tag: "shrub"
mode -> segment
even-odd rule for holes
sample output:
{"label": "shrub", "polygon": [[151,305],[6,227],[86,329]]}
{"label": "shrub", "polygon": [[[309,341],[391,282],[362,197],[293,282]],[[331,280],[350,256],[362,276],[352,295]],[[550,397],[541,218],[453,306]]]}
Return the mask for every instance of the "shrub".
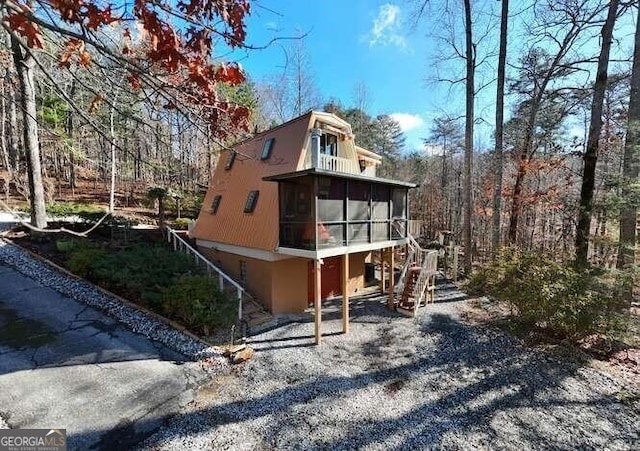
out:
{"label": "shrub", "polygon": [[68,253],[78,247],[78,241],[73,239],[58,239],[60,240],[56,240],[55,245],[56,243],[56,249],[60,252]]}
{"label": "shrub", "polygon": [[59,217],[76,215],[81,216],[84,214],[105,213],[99,208],[88,204],[69,202],[53,202],[46,205],[47,214],[53,217]]}
{"label": "shrub", "polygon": [[218,289],[217,284],[211,279],[206,276],[182,276],[172,285],[164,291],[162,306],[163,314],[171,318],[176,319],[188,326],[208,335],[217,327],[229,327],[237,321],[237,300]]}
{"label": "shrub", "polygon": [[180,205],[180,213],[185,216],[196,217],[199,213],[204,200],[204,192],[183,191],[175,193],[175,196],[167,198],[165,203],[166,205],[166,209],[176,215],[178,214],[178,202]]}
{"label": "shrub", "polygon": [[237,321],[237,300],[219,290],[216,283],[205,275],[195,266],[192,258],[164,246],[139,245],[108,253],[103,249],[91,246],[82,241],[75,241],[73,245],[65,243],[63,247],[72,247],[68,252],[67,266],[69,270],[82,277],[88,278],[132,300],[148,306],[153,310],[179,322],[197,332],[209,335],[213,329],[220,327],[229,327]]}
{"label": "shrub", "polygon": [[160,308],[163,289],[171,284],[174,279],[183,275],[197,272],[193,265],[193,260],[185,254],[177,253],[164,246],[137,245],[133,247],[109,254],[94,263],[94,274],[97,279],[104,282],[113,289],[124,290],[133,296],[138,297],[153,308]]}
{"label": "shrub", "polygon": [[475,294],[487,294],[493,298],[505,302],[510,306],[512,313],[523,326],[544,328],[559,336],[573,339],[577,339],[592,333],[612,334],[621,326],[619,313],[626,307],[624,291],[621,287],[626,276],[622,273],[593,269],[577,270],[570,266],[563,265],[546,255],[534,252],[523,252],[507,247],[494,262],[474,274],[467,286],[469,291]]}
{"label": "shrub", "polygon": [[173,221],[173,224],[176,230],[187,230],[189,225],[192,221],[192,219],[188,218],[178,218]]}
{"label": "shrub", "polygon": [[69,254],[66,264],[68,269],[75,274],[84,278],[91,278],[94,274],[95,263],[101,260],[107,255],[105,251],[99,248],[86,245],[81,245],[72,250]]}

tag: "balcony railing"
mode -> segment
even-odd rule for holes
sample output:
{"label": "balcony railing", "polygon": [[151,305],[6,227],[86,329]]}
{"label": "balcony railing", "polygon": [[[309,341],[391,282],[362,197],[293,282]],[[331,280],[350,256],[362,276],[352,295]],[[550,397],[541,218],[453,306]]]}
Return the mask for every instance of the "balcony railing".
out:
{"label": "balcony railing", "polygon": [[399,240],[406,238],[406,220],[395,218],[391,220],[384,220],[344,221],[319,223],[309,222],[294,222],[280,221],[280,247],[315,250],[390,241]]}
{"label": "balcony railing", "polygon": [[352,174],[360,175],[360,170],[359,166],[356,162],[351,159],[344,158],[330,155],[326,154],[319,154],[318,168],[320,169],[327,170],[331,171]]}

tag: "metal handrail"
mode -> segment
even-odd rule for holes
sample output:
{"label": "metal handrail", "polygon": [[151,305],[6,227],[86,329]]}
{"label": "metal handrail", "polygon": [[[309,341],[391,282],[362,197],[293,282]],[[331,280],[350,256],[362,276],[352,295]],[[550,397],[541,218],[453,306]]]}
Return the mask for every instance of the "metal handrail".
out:
{"label": "metal handrail", "polygon": [[187,242],[174,230],[166,226],[167,234],[167,242],[172,243],[175,251],[179,249],[183,252],[194,256],[196,264],[203,263],[207,268],[207,272],[209,276],[212,276],[212,271],[217,273],[219,286],[220,290],[223,290],[223,286],[225,281],[232,285],[236,290],[238,302],[238,320],[242,319],[242,306],[243,296],[245,295],[249,296],[244,288],[215,265],[194,248]]}

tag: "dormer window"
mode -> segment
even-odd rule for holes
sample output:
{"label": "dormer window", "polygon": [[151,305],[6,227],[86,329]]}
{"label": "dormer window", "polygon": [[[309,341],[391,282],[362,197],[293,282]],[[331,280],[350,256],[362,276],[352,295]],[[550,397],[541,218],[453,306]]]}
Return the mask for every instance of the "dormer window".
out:
{"label": "dormer window", "polygon": [[221,195],[216,195],[213,200],[211,206],[211,213],[216,214],[220,204],[221,200]]}
{"label": "dormer window", "polygon": [[261,160],[265,160],[269,158],[275,142],[275,138],[271,138],[267,139],[264,144],[260,158]]}
{"label": "dormer window", "polygon": [[244,213],[252,213],[254,210],[256,206],[259,194],[259,190],[254,190],[249,192],[249,194],[246,201],[244,209]]}
{"label": "dormer window", "polygon": [[327,132],[323,132],[320,138],[320,153],[333,156],[338,156],[338,139],[336,135]]}
{"label": "dormer window", "polygon": [[225,166],[225,170],[230,170],[232,167],[236,157],[236,152],[232,150],[229,153]]}

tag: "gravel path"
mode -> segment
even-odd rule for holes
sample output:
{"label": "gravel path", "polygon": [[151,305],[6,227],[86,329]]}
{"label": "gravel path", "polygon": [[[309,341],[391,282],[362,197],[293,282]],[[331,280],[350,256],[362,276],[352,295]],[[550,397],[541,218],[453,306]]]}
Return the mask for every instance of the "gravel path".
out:
{"label": "gravel path", "polygon": [[[144,444],[143,448],[162,449],[421,449],[430,448],[477,449],[603,448],[621,450],[640,449],[638,430],[640,407],[633,389],[594,368],[523,346],[499,331],[466,324],[459,317],[467,301],[455,300],[433,304],[419,319],[405,318],[386,311],[382,297],[352,303],[351,334],[339,335],[340,321],[336,310],[326,314],[323,322],[324,342],[320,347],[312,346],[313,323],[294,323],[252,338],[252,344],[257,350],[256,357],[238,369],[238,375],[221,376],[201,392],[199,401]],[[460,299],[454,290],[440,291],[441,298]]]}

